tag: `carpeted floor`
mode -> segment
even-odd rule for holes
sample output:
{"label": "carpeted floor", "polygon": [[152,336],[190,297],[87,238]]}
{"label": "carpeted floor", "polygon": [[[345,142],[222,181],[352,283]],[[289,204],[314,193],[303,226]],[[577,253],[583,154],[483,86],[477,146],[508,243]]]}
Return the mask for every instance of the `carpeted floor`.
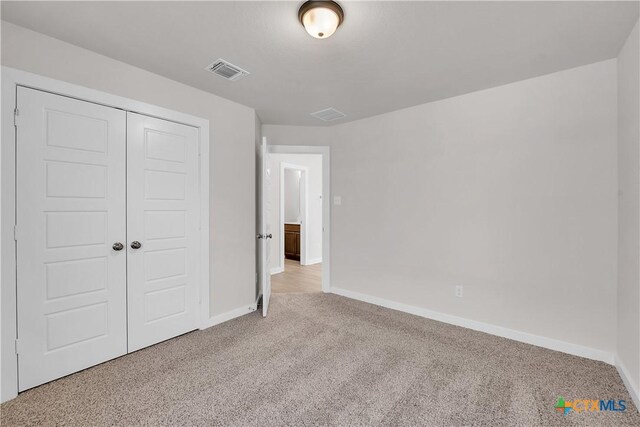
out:
{"label": "carpeted floor", "polygon": [[[464,329],[328,294],[273,294],[269,318],[263,319],[257,312],[203,331],[193,332],[28,391],[1,406],[1,426],[46,425],[227,425],[236,426],[383,425],[388,426],[501,425],[640,425],[640,417],[614,367],[604,364]],[[554,403],[559,396],[571,399],[625,399],[627,412],[571,413],[565,417],[554,410]]]}

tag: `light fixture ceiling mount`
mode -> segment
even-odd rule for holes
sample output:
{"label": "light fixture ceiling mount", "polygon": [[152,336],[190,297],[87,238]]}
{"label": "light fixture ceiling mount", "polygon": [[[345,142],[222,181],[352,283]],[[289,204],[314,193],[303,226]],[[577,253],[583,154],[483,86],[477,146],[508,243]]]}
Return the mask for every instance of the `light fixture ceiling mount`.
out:
{"label": "light fixture ceiling mount", "polygon": [[328,0],[311,0],[305,2],[300,8],[298,14],[299,20],[309,34],[315,38],[324,39],[330,37],[342,23],[344,19],[344,12],[340,5],[334,1]]}

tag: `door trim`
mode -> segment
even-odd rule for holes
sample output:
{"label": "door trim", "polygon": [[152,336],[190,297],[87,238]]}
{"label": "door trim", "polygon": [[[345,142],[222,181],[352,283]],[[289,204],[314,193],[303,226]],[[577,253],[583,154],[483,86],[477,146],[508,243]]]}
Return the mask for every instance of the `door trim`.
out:
{"label": "door trim", "polygon": [[284,223],[285,217],[284,213],[285,207],[285,190],[284,175],[286,170],[294,170],[301,171],[304,177],[303,186],[304,200],[301,200],[301,205],[303,210],[302,215],[302,223],[300,227],[300,238],[301,244],[299,261],[301,265],[307,265],[308,244],[306,228],[308,221],[308,167],[282,162],[280,163],[279,196],[279,221],[278,225],[279,239],[279,270],[284,273],[285,269],[284,242]]}
{"label": "door trim", "polygon": [[330,146],[282,145],[268,145],[268,152],[271,154],[318,154],[322,155],[322,181],[323,185],[322,194],[323,227],[322,240],[322,291],[326,293],[331,293],[331,268],[330,264],[331,242],[331,207],[330,202],[331,198],[330,175]]}
{"label": "door trim", "polygon": [[16,218],[15,212],[16,200],[16,128],[14,124],[14,117],[19,124],[20,116],[13,116],[17,101],[17,87],[21,86],[140,114],[198,128],[199,132],[199,154],[200,218],[199,231],[200,265],[198,270],[199,312],[199,329],[211,326],[210,309],[209,237],[210,233],[210,180],[209,121],[205,119],[161,107],[64,82],[8,67],[2,66],[1,111],[2,128],[0,150],[0,352],[0,403],[18,396],[18,373],[17,308],[16,247],[14,237]]}

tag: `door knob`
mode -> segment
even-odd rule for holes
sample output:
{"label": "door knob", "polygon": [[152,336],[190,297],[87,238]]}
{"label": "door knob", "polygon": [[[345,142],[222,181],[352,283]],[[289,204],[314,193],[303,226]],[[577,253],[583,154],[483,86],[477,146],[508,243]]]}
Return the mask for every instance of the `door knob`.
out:
{"label": "door knob", "polygon": [[267,239],[271,239],[272,238],[272,234],[271,233],[265,236]]}
{"label": "door knob", "polygon": [[117,242],[112,245],[113,250],[118,251],[122,250],[124,247],[123,243]]}
{"label": "door knob", "polygon": [[139,241],[133,241],[130,246],[131,246],[132,249],[140,249],[142,245]]}

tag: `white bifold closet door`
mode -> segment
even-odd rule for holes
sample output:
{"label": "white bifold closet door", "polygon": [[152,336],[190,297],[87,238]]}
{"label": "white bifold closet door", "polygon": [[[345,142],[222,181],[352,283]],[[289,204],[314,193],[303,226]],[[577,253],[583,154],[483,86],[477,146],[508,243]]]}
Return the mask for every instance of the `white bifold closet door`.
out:
{"label": "white bifold closet door", "polygon": [[18,378],[21,391],[195,329],[199,312],[198,275],[199,173],[197,128],[149,117],[41,91],[19,87],[17,94],[18,107],[16,184],[17,210],[16,240],[17,244]]}
{"label": "white bifold closet door", "polygon": [[[127,121],[128,181],[127,185],[128,285],[129,348],[130,352],[197,328],[198,312],[198,292],[197,285],[199,204],[198,189],[199,170],[198,153],[198,129],[192,127],[129,112]],[[136,242],[140,243],[140,248],[135,250]]]}
{"label": "white bifold closet door", "polygon": [[127,350],[126,281],[126,250],[116,251],[111,247],[115,242],[126,243],[126,151],[126,119],[124,111],[30,89],[19,87],[17,97],[19,116],[17,131],[17,284],[19,387],[21,391],[124,354]]}

